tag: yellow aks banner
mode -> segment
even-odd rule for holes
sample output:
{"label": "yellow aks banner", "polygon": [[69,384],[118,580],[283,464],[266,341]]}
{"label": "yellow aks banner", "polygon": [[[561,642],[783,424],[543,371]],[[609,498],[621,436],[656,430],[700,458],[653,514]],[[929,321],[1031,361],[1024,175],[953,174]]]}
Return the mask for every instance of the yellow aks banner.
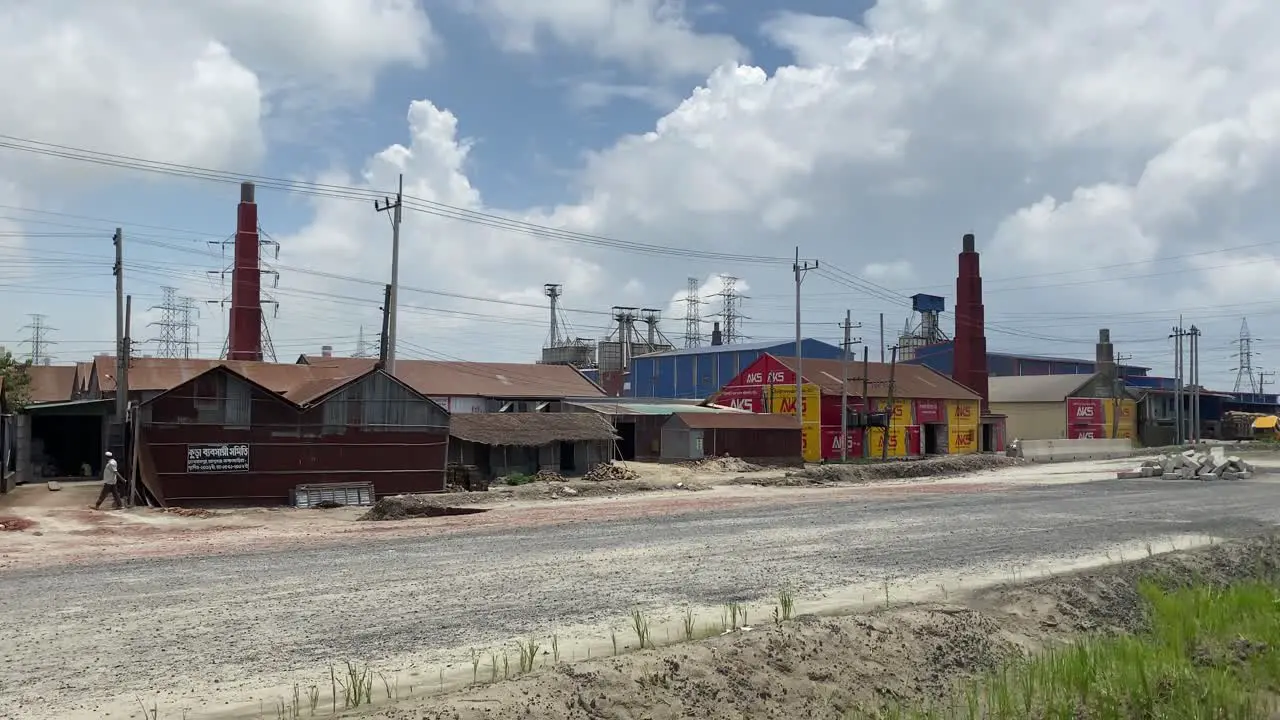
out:
{"label": "yellow aks banner", "polygon": [[1110,438],[1132,438],[1136,435],[1137,425],[1137,416],[1136,401],[1129,399],[1103,399],[1104,413],[1104,436]]}
{"label": "yellow aks banner", "polygon": [[[906,426],[889,427],[888,442],[888,457],[905,457],[907,452]],[[885,428],[872,427],[867,429],[867,456],[872,459],[881,457],[885,432]]]}
{"label": "yellow aks banner", "polygon": [[948,421],[949,426],[953,428],[977,428],[980,422],[979,407],[978,401],[960,400],[951,400],[946,402]]}
{"label": "yellow aks banner", "polygon": [[821,425],[818,423],[809,423],[807,422],[802,425],[802,440],[803,446],[802,455],[805,462],[820,462],[822,450],[821,443]]}
{"label": "yellow aks banner", "polygon": [[[764,389],[766,399],[771,413],[795,414],[795,403],[796,389],[794,385],[770,385]],[[821,395],[819,387],[815,384],[809,383],[802,386],[803,407],[802,412],[802,422],[807,425],[811,423],[820,424],[821,420]]]}
{"label": "yellow aks banner", "polygon": [[872,404],[873,412],[890,414],[889,423],[892,427],[912,425],[912,404],[910,400],[896,399],[893,404],[892,410],[888,409],[888,399],[873,399]]}
{"label": "yellow aks banner", "polygon": [[958,427],[953,424],[948,428],[948,449],[950,454],[963,454],[976,453],[978,450],[977,425],[970,427]]}

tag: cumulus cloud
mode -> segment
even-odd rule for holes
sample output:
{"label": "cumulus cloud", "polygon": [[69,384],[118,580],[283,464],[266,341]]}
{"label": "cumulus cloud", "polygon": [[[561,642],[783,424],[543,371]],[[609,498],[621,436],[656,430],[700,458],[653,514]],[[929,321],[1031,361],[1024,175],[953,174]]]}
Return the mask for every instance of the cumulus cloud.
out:
{"label": "cumulus cloud", "polygon": [[587,53],[599,59],[616,62],[637,71],[681,76],[704,73],[724,62],[746,59],[746,50],[738,40],[727,35],[700,33],[693,28],[685,12],[684,3],[674,0],[543,0],[537,3],[518,0],[478,0],[477,9],[490,24],[502,47],[511,52],[529,53],[537,50],[546,39]]}
{"label": "cumulus cloud", "polygon": [[[467,121],[424,97],[410,98],[405,135],[362,164],[315,179],[388,191],[403,171],[408,195],[572,231],[758,259],[730,262],[622,253],[590,243],[548,239],[412,211],[405,218],[403,280],[410,289],[401,300],[426,308],[404,314],[417,345],[454,355],[528,358],[543,334],[543,283],[563,282],[571,319],[588,334],[606,332],[610,305],[657,306],[677,315],[685,277],[732,273],[752,287],[746,332],[763,337],[786,335],[793,247],[831,268],[805,280],[806,314],[833,334],[847,306],[865,321],[882,310],[895,327],[914,291],[952,295],[960,235],[975,232],[983,258],[992,349],[1086,354],[1098,326],[1112,325],[1121,351],[1158,362],[1166,353],[1161,336],[1178,313],[1223,316],[1201,328],[1229,338],[1240,320],[1226,317],[1253,290],[1268,287],[1271,252],[1258,247],[1238,271],[1223,271],[1217,249],[1266,241],[1275,211],[1279,52],[1267,31],[1280,23],[1280,6],[1260,0],[1118,4],[1096,0],[1031,5],[883,0],[857,20],[781,13],[761,27],[761,35],[793,58],[772,72],[740,62],[747,56],[738,40],[699,33],[677,3],[645,2],[537,3],[484,0],[477,6],[510,52],[565,46],[637,73],[700,74],[706,79],[645,132],[622,137],[586,157],[571,194],[552,208],[494,208],[468,174]],[[271,49],[230,29],[203,34],[187,31],[171,51],[186,61],[151,69],[145,49],[127,58],[84,57],[114,71],[120,84],[147,82],[157,104],[157,148],[191,158],[203,139],[208,147],[243,147],[257,126],[231,118],[201,131],[182,82],[201,61],[222,72],[217,101],[257,118],[274,68],[305,66],[305,49]],[[298,291],[370,298],[360,316],[334,319],[335,324],[375,326],[380,279],[388,276],[389,234],[385,220],[362,201],[319,199],[313,221],[282,242],[313,269],[370,279],[364,284],[286,273]],[[392,62],[423,63],[431,57],[430,25],[400,4],[386,3],[384,16],[404,26],[384,48],[353,39],[337,43],[371,72]],[[63,135],[96,147],[149,133],[116,118],[106,138],[99,127],[68,126]],[[22,48],[41,35],[29,27],[11,38]],[[1167,261],[1163,258],[1208,251],[1200,260]],[[461,299],[457,295],[509,301],[511,306]],[[69,113],[52,122],[80,123],[84,114]],[[340,69],[318,61],[320,77]],[[851,281],[848,273],[862,274],[874,287]],[[274,22],[296,17],[282,5]],[[313,31],[342,33],[337,24]],[[667,334],[683,329],[672,317]]]}

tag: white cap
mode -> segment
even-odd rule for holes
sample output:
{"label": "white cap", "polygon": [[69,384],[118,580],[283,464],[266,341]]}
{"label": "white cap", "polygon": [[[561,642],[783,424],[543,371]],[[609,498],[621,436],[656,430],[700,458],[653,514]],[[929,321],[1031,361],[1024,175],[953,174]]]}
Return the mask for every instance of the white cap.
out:
{"label": "white cap", "polygon": [[105,457],[110,458],[113,456],[111,452],[109,451],[105,453]]}

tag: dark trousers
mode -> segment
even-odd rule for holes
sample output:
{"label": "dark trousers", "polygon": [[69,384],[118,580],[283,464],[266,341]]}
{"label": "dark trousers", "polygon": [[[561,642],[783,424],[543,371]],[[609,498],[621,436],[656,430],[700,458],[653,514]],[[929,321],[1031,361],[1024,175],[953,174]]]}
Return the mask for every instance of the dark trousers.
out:
{"label": "dark trousers", "polygon": [[113,509],[118,509],[122,507],[121,496],[116,483],[104,483],[97,501],[95,504],[95,509],[99,507],[107,497],[111,497],[113,501]]}

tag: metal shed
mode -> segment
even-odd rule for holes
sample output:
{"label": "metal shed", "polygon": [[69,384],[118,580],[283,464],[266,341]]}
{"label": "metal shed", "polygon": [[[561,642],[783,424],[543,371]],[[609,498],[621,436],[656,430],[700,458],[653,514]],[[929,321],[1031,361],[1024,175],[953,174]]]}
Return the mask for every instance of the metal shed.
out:
{"label": "metal shed", "polygon": [[801,464],[801,426],[794,416],[774,414],[738,413],[704,413],[692,414],[680,413],[672,416],[662,427],[662,459],[672,461],[701,459],[705,457],[728,455],[755,462]]}
{"label": "metal shed", "polygon": [[241,374],[230,365],[218,365],[143,403],[139,409],[139,461],[143,485],[161,504],[227,502],[261,504],[286,503],[296,486],[329,483],[372,482],[377,495],[436,492],[444,490],[449,418],[443,408],[378,368],[353,377],[324,379],[298,374],[299,381],[285,391],[273,390]]}

